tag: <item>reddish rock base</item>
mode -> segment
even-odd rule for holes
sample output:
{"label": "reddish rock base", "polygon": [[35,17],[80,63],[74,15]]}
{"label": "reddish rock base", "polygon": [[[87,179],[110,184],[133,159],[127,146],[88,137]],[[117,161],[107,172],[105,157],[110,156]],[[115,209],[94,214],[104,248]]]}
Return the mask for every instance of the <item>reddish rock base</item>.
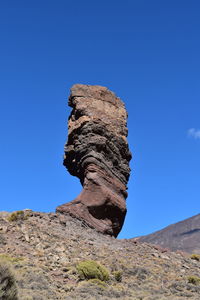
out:
{"label": "reddish rock base", "polygon": [[98,231],[110,235],[117,236],[123,224],[125,218],[126,212],[126,205],[124,199],[127,197],[126,186],[117,179],[111,176],[97,166],[92,164],[87,167],[85,173],[85,177],[83,185],[83,190],[77,198],[71,202],[57,207],[56,212],[63,213],[67,213],[77,218],[82,220],[90,226],[94,228]]}

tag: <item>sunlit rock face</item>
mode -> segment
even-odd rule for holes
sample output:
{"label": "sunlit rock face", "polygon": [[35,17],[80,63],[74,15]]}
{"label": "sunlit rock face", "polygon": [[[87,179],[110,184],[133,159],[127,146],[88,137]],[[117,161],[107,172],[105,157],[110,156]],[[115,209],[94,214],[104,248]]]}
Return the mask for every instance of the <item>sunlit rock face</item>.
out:
{"label": "sunlit rock face", "polygon": [[116,237],[120,231],[123,225],[126,213],[127,184],[130,172],[129,163],[131,156],[127,141],[127,113],[123,102],[112,92],[105,87],[76,84],[71,89],[68,105],[72,107],[72,111],[68,123],[68,139],[65,148],[64,163],[70,174],[79,178],[82,185],[83,189],[79,196],[73,201],[57,207],[57,212],[65,214],[69,214],[83,221],[90,226],[103,233],[115,236]]}

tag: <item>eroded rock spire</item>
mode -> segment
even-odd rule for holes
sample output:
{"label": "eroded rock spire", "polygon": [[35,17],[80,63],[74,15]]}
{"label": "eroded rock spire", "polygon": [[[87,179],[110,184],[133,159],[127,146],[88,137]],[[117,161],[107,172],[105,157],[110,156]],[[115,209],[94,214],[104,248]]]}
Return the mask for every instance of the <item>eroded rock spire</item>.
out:
{"label": "eroded rock spire", "polygon": [[71,215],[82,220],[90,226],[99,231],[116,237],[122,228],[126,212],[126,208],[127,184],[130,172],[129,163],[131,156],[128,146],[127,139],[127,128],[126,124],[127,118],[127,113],[123,103],[115,94],[104,87],[76,84],[71,89],[68,105],[72,107],[72,111],[68,123],[68,139],[65,146],[64,165],[73,176],[77,176],[80,179],[83,189],[79,196],[73,201],[57,207],[57,212]]}

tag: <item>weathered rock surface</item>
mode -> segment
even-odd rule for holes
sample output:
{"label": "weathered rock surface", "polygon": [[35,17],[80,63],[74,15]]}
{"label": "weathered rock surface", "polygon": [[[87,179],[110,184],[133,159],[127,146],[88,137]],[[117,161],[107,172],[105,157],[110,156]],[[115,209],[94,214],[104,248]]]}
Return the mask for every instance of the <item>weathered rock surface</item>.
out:
{"label": "weathered rock surface", "polygon": [[200,214],[192,217],[171,225],[163,229],[148,235],[134,239],[140,242],[145,242],[158,245],[172,250],[173,251],[178,251],[176,250],[184,251],[189,253],[193,253],[200,254]]}
{"label": "weathered rock surface", "polygon": [[71,215],[86,222],[90,226],[99,231],[116,237],[120,231],[122,227],[126,213],[126,204],[125,200],[127,196],[127,184],[130,172],[129,163],[131,156],[128,146],[127,139],[127,128],[126,124],[127,118],[127,113],[123,103],[115,94],[104,87],[77,84],[72,87],[68,105],[73,108],[68,122],[68,140],[65,146],[64,164],[71,174],[78,177],[83,187],[81,194],[73,201],[57,207],[57,212]]}

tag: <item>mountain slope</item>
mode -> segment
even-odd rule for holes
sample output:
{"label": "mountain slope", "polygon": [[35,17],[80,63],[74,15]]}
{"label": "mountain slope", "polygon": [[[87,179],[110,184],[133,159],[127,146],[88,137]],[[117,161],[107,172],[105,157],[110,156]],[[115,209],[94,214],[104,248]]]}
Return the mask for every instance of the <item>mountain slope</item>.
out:
{"label": "mountain slope", "polygon": [[190,253],[195,253],[200,254],[200,214],[199,214],[192,217],[171,225],[161,230],[145,236],[140,237],[135,239],[141,242],[145,242],[159,245],[162,247],[168,248],[174,251],[179,250],[184,251]]}
{"label": "mountain slope", "polygon": [[[0,263],[4,262],[10,264],[17,283],[19,300],[70,300],[74,299],[103,300],[109,299],[138,300],[163,300],[191,299],[195,300],[200,299],[200,262],[191,258],[189,254],[176,253],[160,249],[152,245],[144,244],[129,240],[118,240],[112,237],[103,235],[90,228],[83,223],[69,216],[51,213],[39,213],[25,210],[17,213],[0,213]],[[93,268],[91,278],[87,278],[89,270],[85,271],[86,279],[80,271],[80,264],[88,260],[92,261],[91,268],[97,263],[106,268],[103,278],[94,278],[95,272]],[[105,276],[108,271],[109,277]]]}

